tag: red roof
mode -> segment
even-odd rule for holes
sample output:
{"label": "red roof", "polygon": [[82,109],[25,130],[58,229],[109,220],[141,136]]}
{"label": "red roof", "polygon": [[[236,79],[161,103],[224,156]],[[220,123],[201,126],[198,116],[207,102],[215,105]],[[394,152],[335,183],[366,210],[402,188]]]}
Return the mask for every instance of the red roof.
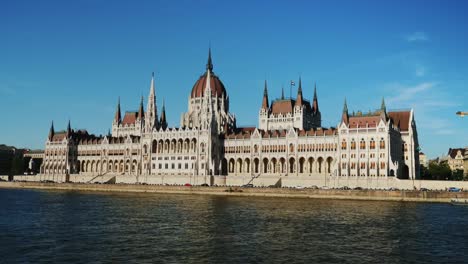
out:
{"label": "red roof", "polygon": [[291,99],[281,99],[273,102],[271,107],[272,111],[272,114],[283,114],[292,113],[293,111],[293,107],[295,103],[295,101]]}
{"label": "red roof", "polygon": [[[212,92],[212,96],[216,96],[221,97],[223,93],[225,97],[226,95],[226,91],[224,86],[220,79],[213,73],[211,71],[210,76],[210,84]],[[200,97],[202,97],[204,93],[206,86],[207,80],[207,73],[206,73],[200,77],[195,84],[192,89],[191,94],[191,98]]]}
{"label": "red roof", "polygon": [[372,127],[376,127],[379,123],[381,119],[382,118],[378,115],[374,115],[376,116],[353,116],[349,117],[349,127],[352,128],[359,128]]}
{"label": "red roof", "polygon": [[137,112],[126,112],[124,118],[123,117],[122,123],[123,125],[128,124],[134,124],[137,118]]}
{"label": "red roof", "polygon": [[409,130],[410,122],[411,111],[397,111],[393,112],[389,112],[388,115],[393,121],[394,125],[397,126],[399,125],[401,131],[407,131]]}

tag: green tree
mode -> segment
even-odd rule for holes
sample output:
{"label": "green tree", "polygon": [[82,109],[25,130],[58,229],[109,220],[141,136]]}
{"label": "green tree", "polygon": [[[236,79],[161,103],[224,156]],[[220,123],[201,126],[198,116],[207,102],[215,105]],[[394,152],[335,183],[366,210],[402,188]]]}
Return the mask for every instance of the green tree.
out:
{"label": "green tree", "polygon": [[457,170],[452,171],[452,180],[457,181],[462,181],[463,179],[463,170],[461,170],[457,169]]}
{"label": "green tree", "polygon": [[433,180],[450,180],[452,177],[452,172],[448,164],[444,162],[444,163],[439,164],[435,162],[429,164],[429,172],[432,177]]}

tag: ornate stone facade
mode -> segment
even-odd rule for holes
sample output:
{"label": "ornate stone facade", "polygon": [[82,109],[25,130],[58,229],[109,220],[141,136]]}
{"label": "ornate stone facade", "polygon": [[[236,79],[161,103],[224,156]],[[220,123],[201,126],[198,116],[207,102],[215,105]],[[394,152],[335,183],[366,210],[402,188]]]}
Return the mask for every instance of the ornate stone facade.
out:
{"label": "ornate stone facade", "polygon": [[413,110],[387,112],[384,101],[378,111],[366,114],[359,113],[350,115],[345,101],[341,122],[334,128],[322,128],[316,87],[312,103],[304,98],[302,84],[299,78],[297,98],[280,98],[269,102],[266,81],[261,107],[259,111],[259,127],[237,127],[235,116],[229,112],[229,97],[223,83],[214,73],[210,51],[205,72],[194,85],[188,97],[188,111],[181,116],[180,127],[168,128],[164,104],[158,120],[154,74],[152,75],[147,106],[144,112],[142,97],[138,112],[125,112],[122,119],[119,99],[112,126],[112,132],[105,136],[96,137],[84,131],[74,131],[68,126],[67,131],[55,132],[52,125],[45,149],[45,157],[41,170],[42,174],[72,174],[101,176],[108,174],[144,176],[148,178],[169,175],[188,176],[213,176],[218,184],[239,176],[255,178],[264,177],[381,177],[418,178],[419,168],[418,142]]}

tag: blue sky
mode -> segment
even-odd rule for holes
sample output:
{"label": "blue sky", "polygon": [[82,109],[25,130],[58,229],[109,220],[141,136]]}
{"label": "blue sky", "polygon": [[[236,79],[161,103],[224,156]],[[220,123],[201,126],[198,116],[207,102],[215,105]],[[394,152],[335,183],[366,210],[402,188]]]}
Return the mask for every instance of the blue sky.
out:
{"label": "blue sky", "polygon": [[466,86],[468,75],[468,1],[336,1],[65,1],[0,1],[0,108],[2,115],[0,143],[31,148],[43,148],[52,119],[57,129],[64,129],[69,118],[73,128],[85,128],[96,134],[105,134],[110,127],[119,95],[124,110],[137,110],[141,95],[148,96],[151,72],[155,70],[157,99],[160,108],[164,97],[170,126],[179,126],[181,112],[186,111],[189,92],[205,68],[208,47],[211,42],[215,73],[222,79],[229,93],[231,112],[236,114],[238,125],[251,126],[257,124],[257,113],[261,104],[264,78],[268,81],[270,98],[280,97],[282,84],[289,95],[289,80],[302,76],[304,96],[311,99],[316,81],[324,126],[335,126],[339,122],[344,98],[348,100],[350,110],[372,111],[380,106],[381,98],[385,96],[388,109],[414,108],[422,150],[432,157],[446,153],[449,147],[463,147],[468,145],[468,118],[463,119],[454,115],[457,110],[468,111],[468,90]]}

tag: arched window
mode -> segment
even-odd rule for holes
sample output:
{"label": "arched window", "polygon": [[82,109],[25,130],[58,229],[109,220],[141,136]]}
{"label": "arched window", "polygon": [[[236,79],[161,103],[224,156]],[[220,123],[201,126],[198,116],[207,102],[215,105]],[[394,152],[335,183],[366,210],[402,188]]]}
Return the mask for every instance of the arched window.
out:
{"label": "arched window", "polygon": [[366,144],[364,140],[365,139],[361,139],[360,144],[360,148],[361,150],[366,148]]}
{"label": "arched window", "polygon": [[356,149],[356,141],[355,143],[354,139],[352,139],[351,144],[351,149],[354,150]]}
{"label": "arched window", "polygon": [[370,142],[370,149],[375,149],[375,142],[373,138],[372,138]]}
{"label": "arched window", "polygon": [[344,150],[345,150],[348,144],[346,144],[346,140],[344,138],[343,141],[341,143],[341,149]]}
{"label": "arched window", "polygon": [[381,138],[380,143],[380,149],[385,149],[385,142],[384,138]]}

